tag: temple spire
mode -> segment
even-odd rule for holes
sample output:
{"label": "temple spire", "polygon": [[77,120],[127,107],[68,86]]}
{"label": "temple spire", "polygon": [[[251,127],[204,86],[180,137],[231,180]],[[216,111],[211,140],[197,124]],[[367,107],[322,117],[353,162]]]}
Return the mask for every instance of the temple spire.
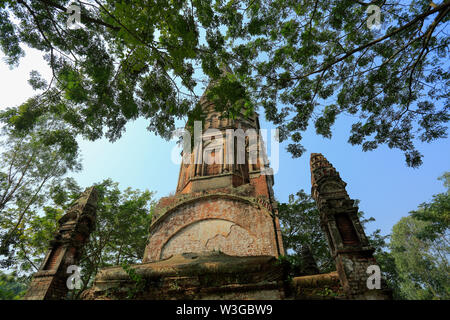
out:
{"label": "temple spire", "polygon": [[[177,193],[190,193],[210,189],[233,188],[250,183],[256,172],[261,172],[265,165],[264,161],[267,157],[259,132],[259,122],[257,113],[253,112],[250,116],[241,115],[232,119],[226,116],[221,112],[216,110],[214,103],[208,100],[206,93],[207,89],[199,101],[205,116],[201,124],[201,139],[194,138],[194,143],[191,154],[182,158],[190,160],[181,164],[180,172],[177,187]],[[224,75],[233,71],[226,65],[222,63],[221,68]],[[267,197],[273,184],[273,177],[269,177],[267,182],[268,186]],[[215,81],[211,81],[208,87],[212,86]]]}

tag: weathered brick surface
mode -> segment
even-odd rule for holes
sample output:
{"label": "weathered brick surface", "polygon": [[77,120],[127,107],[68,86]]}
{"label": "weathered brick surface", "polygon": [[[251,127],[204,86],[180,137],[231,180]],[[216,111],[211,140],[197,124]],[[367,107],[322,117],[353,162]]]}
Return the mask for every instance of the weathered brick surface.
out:
{"label": "weathered brick surface", "polygon": [[[134,291],[133,299],[145,299],[149,300],[172,299],[283,299],[284,295],[282,270],[273,256],[244,257],[228,256],[222,253],[214,253],[186,254],[176,255],[166,260],[130,266],[141,279],[141,286],[139,291]],[[103,268],[97,275],[94,285],[91,289],[83,293],[83,299],[120,299],[129,298],[129,294],[136,288],[136,283],[132,281],[127,273],[120,267]]]}
{"label": "weathered brick surface", "polygon": [[[218,120],[218,114],[207,100],[202,99],[203,107],[207,115],[203,125],[204,138],[195,142],[195,146],[190,156],[191,164],[181,163],[176,195],[162,198],[155,209],[147,247],[144,256],[143,262],[162,260],[172,255],[186,252],[221,251],[231,255],[246,256],[267,255],[278,256],[284,253],[276,207],[272,188],[273,176],[260,174],[264,166],[259,160],[254,164],[249,163],[250,149],[255,150],[266,159],[264,146],[258,150],[247,135],[247,140],[235,140],[235,149],[240,145],[245,148],[245,162],[228,163],[230,155],[226,148],[232,148],[225,140],[227,129],[241,130],[257,133],[259,129],[258,114],[253,114],[250,118],[238,117],[234,120],[230,119]],[[210,128],[216,129],[224,137],[223,141],[216,140],[219,148],[214,153],[223,162],[211,164],[203,162],[194,163],[196,159],[212,157],[212,153],[204,152],[210,148],[212,141],[206,130]]]}
{"label": "weathered brick surface", "polygon": [[293,288],[293,294],[295,299],[308,300],[314,300],[321,299],[319,300],[330,299],[342,299],[346,297],[340,284],[339,277],[337,272],[332,272],[325,274],[317,274],[305,276],[297,277],[293,278],[292,284]]}
{"label": "weathered brick surface", "polygon": [[220,195],[212,195],[197,199],[193,202],[183,203],[168,212],[151,228],[149,241],[144,262],[153,261],[166,258],[173,254],[177,254],[185,252],[220,251],[230,255],[243,256],[269,255],[277,256],[276,237],[271,214],[267,209],[250,202],[243,198]]}

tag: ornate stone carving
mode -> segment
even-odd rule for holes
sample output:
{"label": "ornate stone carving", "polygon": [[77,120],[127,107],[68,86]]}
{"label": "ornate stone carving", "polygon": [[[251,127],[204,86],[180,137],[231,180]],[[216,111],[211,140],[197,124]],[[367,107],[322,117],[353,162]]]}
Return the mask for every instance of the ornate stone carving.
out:
{"label": "ornate stone carving", "polygon": [[322,228],[326,234],[332,256],[335,258],[336,266],[340,281],[348,298],[355,299],[391,299],[391,293],[385,286],[383,281],[383,288],[377,291],[369,290],[366,283],[368,276],[366,272],[368,267],[377,263],[373,255],[374,249],[369,245],[368,241],[357,215],[358,209],[354,204],[354,200],[350,199],[345,189],[346,183],[341,179],[339,174],[336,170],[326,159],[322,154],[313,153],[310,160],[312,189],[311,193],[319,209]]}

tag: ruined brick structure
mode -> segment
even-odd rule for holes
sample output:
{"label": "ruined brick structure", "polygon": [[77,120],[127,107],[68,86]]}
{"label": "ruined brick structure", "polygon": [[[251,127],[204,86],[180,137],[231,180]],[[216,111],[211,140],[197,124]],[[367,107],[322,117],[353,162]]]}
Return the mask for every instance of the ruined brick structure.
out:
{"label": "ruined brick structure", "polygon": [[391,294],[382,281],[383,288],[369,290],[367,286],[367,270],[369,266],[377,264],[373,254],[374,250],[370,245],[358,217],[358,208],[350,198],[345,189],[346,185],[336,170],[325,158],[322,154],[313,153],[310,160],[311,172],[312,196],[315,200],[320,213],[321,226],[328,240],[331,253],[335,261],[340,281],[345,293],[349,299],[391,299]]}
{"label": "ruined brick structure", "polygon": [[[186,163],[182,163],[175,195],[161,199],[155,211],[150,229],[149,242],[142,262],[149,262],[167,258],[175,254],[190,252],[221,251],[226,254],[236,256],[254,256],[265,255],[277,257],[284,253],[276,206],[272,189],[273,175],[267,173],[266,153],[259,132],[259,122],[256,113],[249,117],[240,116],[235,119],[222,118],[220,113],[216,111],[214,105],[203,96],[200,101],[206,117],[202,129],[202,136],[196,141],[192,152],[188,157]],[[239,156],[239,147],[243,152]],[[227,141],[227,133],[231,139]]]}
{"label": "ruined brick structure", "polygon": [[58,222],[59,228],[54,238],[50,243],[50,246],[45,258],[40,267],[39,271],[34,274],[28,290],[23,299],[28,300],[42,300],[61,299],[65,297],[68,291],[67,280],[70,275],[67,272],[67,268],[71,265],[77,265],[84,245],[95,226],[95,222],[97,202],[97,193],[94,187],[87,189],[67,212]]}
{"label": "ruined brick structure", "polygon": [[[320,212],[322,225],[337,265],[337,272],[320,274],[309,249],[305,247],[306,275],[295,277],[289,281],[284,268],[276,258],[284,254],[277,209],[272,190],[273,176],[267,173],[265,148],[249,142],[258,136],[259,124],[257,114],[247,117],[242,116],[235,119],[222,118],[211,103],[203,96],[200,100],[207,119],[202,123],[203,135],[195,141],[193,152],[182,156],[190,161],[181,164],[176,193],[160,200],[154,211],[148,241],[142,263],[130,267],[143,282],[138,285],[132,281],[129,274],[121,267],[103,268],[97,275],[93,287],[83,294],[84,299],[121,299],[133,292],[133,299],[385,299],[390,297],[387,290],[368,290],[366,283],[368,276],[367,267],[376,263],[364,232],[357,216],[357,209],[345,191],[345,185],[334,168],[319,154],[313,154],[311,159],[312,181],[312,193]],[[240,144],[245,147],[244,158],[237,162],[237,140],[230,148],[229,140],[221,139],[230,130],[242,129],[241,133],[255,131],[256,135],[247,134]],[[235,156],[232,162],[227,161],[231,154]],[[194,161],[200,157],[206,161]]]}
{"label": "ruined brick structure", "polygon": [[[206,118],[200,125],[202,133],[199,137],[194,135],[193,151],[182,155],[185,162],[181,164],[177,188],[174,195],[162,198],[154,209],[148,240],[142,263],[133,265],[126,269],[120,266],[101,269],[96,276],[93,287],[82,293],[83,299],[226,299],[386,299],[390,298],[388,290],[368,290],[366,283],[368,276],[366,272],[368,266],[376,264],[373,253],[357,216],[358,209],[345,191],[345,184],[336,171],[321,154],[311,154],[312,194],[318,206],[322,227],[329,242],[331,252],[336,262],[337,272],[320,274],[309,247],[304,249],[303,255],[306,265],[303,276],[289,278],[283,265],[277,258],[284,254],[277,208],[272,188],[274,180],[268,166],[266,152],[259,133],[258,115],[254,113],[248,117],[242,115],[233,119],[223,117],[203,95],[200,102]],[[54,241],[41,269],[35,277],[27,297],[39,299],[64,295],[62,280],[66,281],[65,268],[76,260],[77,248],[81,246],[89,233],[91,221],[84,233],[75,232],[80,221],[79,216],[70,211],[61,222],[60,236]],[[75,245],[72,240],[77,234],[79,243]]]}
{"label": "ruined brick structure", "polygon": [[[307,266],[305,275],[289,279],[282,264],[276,259],[283,251],[276,210],[271,187],[273,177],[260,175],[257,167],[231,167],[228,172],[217,166],[208,176],[203,174],[209,170],[204,167],[197,171],[197,165],[182,166],[176,195],[161,199],[150,228],[149,242],[146,249],[143,263],[130,266],[142,282],[138,284],[130,278],[130,274],[121,267],[103,268],[97,275],[93,287],[83,293],[83,299],[121,299],[126,298],[139,299],[317,299],[323,300],[336,299],[391,299],[391,293],[382,281],[381,289],[368,289],[367,284],[367,267],[377,264],[357,215],[358,209],[346,192],[344,183],[337,172],[321,154],[311,154],[312,193],[320,213],[321,225],[329,243],[331,253],[335,260],[337,271],[321,275],[308,247],[303,253]],[[256,116],[253,124],[258,128]],[[208,179],[208,183],[195,183]],[[242,179],[232,179],[235,174]],[[195,175],[198,171],[204,175]]]}
{"label": "ruined brick structure", "polygon": [[[206,118],[201,125],[202,134],[198,138],[194,137],[194,145],[191,154],[183,154],[183,159],[189,160],[182,163],[175,195],[161,198],[154,210],[148,240],[142,263],[130,267],[145,280],[145,286],[133,299],[284,299],[283,274],[276,258],[284,253],[276,203],[272,187],[274,181],[268,166],[265,149],[259,134],[259,121],[256,113],[246,117],[242,115],[233,119],[223,117],[204,96],[199,100]],[[93,287],[82,295],[86,299],[112,299],[123,298],[134,285],[125,271],[120,267],[103,268],[97,275]]]}

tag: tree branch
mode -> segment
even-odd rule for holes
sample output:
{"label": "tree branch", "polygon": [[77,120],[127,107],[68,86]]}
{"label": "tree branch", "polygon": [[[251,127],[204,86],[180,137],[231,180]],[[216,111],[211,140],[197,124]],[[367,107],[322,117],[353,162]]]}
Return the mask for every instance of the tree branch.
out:
{"label": "tree branch", "polygon": [[322,72],[328,69],[332,66],[342,61],[356,53],[366,48],[383,41],[404,30],[410,27],[419,21],[423,20],[430,15],[434,13],[439,12],[442,10],[446,11],[450,6],[450,0],[447,0],[446,2],[440,5],[433,9],[419,15],[408,23],[400,27],[388,34],[384,36],[374,40],[364,45],[358,47],[348,52],[340,58],[330,63],[319,69],[317,69],[301,76],[297,77],[291,78],[292,80],[305,78],[311,75]]}

